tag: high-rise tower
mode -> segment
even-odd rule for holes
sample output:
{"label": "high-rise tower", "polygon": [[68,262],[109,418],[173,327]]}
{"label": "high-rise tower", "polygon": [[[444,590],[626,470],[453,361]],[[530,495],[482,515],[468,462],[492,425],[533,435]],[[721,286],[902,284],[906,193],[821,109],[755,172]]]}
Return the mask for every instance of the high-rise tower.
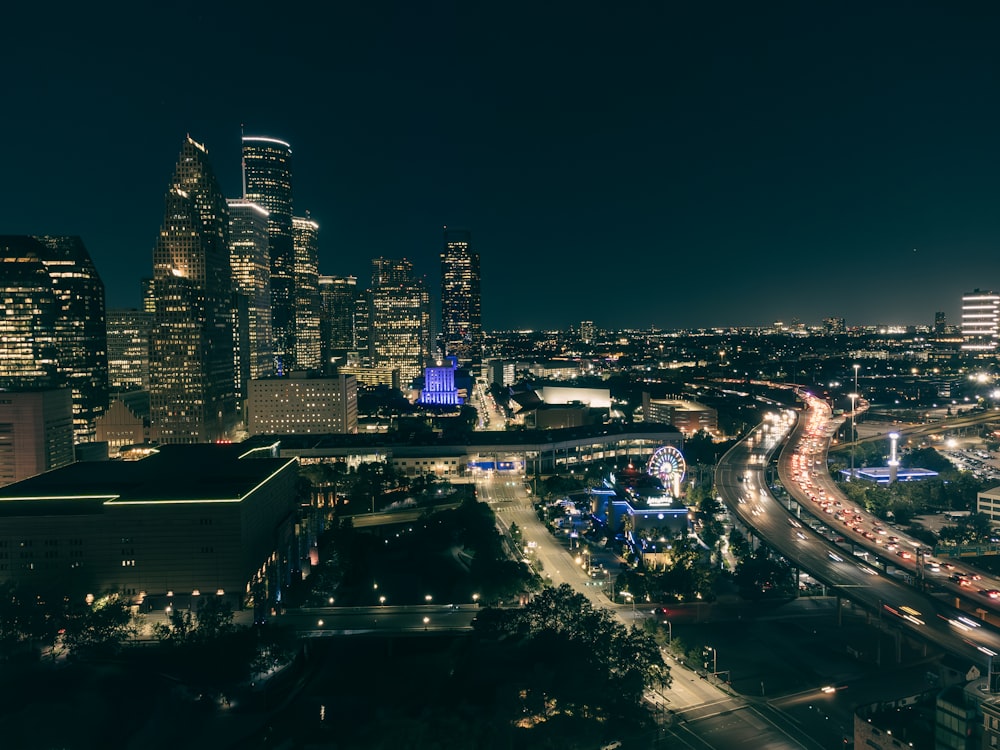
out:
{"label": "high-rise tower", "polygon": [[81,239],[75,236],[0,236],[0,285],[4,314],[0,316],[0,384],[7,388],[69,386],[72,391],[74,440],[78,443],[94,440],[94,420],[106,411],[108,402],[107,385],[108,373],[104,286]]}
{"label": "high-rise tower", "polygon": [[975,352],[991,352],[996,350],[1000,336],[1000,295],[993,292],[977,289],[962,296],[962,351]]}
{"label": "high-rise tower", "polygon": [[187,137],[184,142],[166,198],[164,220],[153,253],[153,279],[154,323],[151,339],[150,374],[151,439],[164,443],[211,442],[225,437],[236,421],[233,344],[233,291],[229,255],[229,223],[227,206],[202,145]]}
{"label": "high-rise tower", "polygon": [[471,248],[471,233],[466,230],[444,230],[444,245],[441,256],[441,345],[446,354],[457,356],[462,362],[477,359],[481,356],[482,340],[480,280],[480,257]]}
{"label": "high-rise tower", "polygon": [[430,312],[429,295],[423,281],[414,277],[412,264],[406,259],[397,260],[377,258],[373,261],[372,285],[370,293],[369,343],[372,367],[399,369],[401,382],[406,386],[420,374],[429,357],[430,341]]}
{"label": "high-rise tower", "polygon": [[355,312],[358,293],[355,277],[325,276],[320,275],[319,280],[319,288],[321,319],[321,354],[324,370],[329,370],[331,363],[331,359],[338,350],[342,353],[355,347]]}
{"label": "high-rise tower", "polygon": [[295,323],[295,359],[297,369],[308,370],[320,369],[321,363],[320,324],[320,305],[318,283],[318,238],[319,224],[307,217],[293,217],[293,226],[295,257],[294,273]]}
{"label": "high-rise tower", "polygon": [[268,218],[267,210],[252,202],[242,199],[228,199],[230,230],[230,259],[235,294],[236,322],[236,350],[237,398],[245,400],[248,381],[271,376],[274,371],[271,313],[270,258],[269,247]]}
{"label": "high-rise tower", "polygon": [[268,225],[270,244],[272,320],[275,366],[278,374],[285,374],[295,369],[295,253],[293,227],[291,149],[288,143],[271,137],[255,136],[242,136],[244,198],[261,206],[268,211]]}

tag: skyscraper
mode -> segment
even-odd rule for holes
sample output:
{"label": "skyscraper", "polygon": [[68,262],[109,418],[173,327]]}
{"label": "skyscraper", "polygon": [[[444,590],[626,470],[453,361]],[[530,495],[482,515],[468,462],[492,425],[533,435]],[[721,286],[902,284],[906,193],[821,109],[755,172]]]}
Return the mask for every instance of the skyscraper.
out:
{"label": "skyscraper", "polygon": [[151,338],[150,377],[151,439],[163,443],[186,443],[209,442],[225,437],[235,422],[233,335],[233,292],[229,255],[229,223],[227,206],[209,162],[206,147],[186,137],[166,196],[164,220],[153,253],[154,326]]}
{"label": "skyscraper", "polygon": [[962,351],[975,352],[990,352],[996,350],[1000,331],[1000,295],[993,292],[977,289],[962,296]]}
{"label": "skyscraper", "polygon": [[404,387],[420,374],[429,357],[430,341],[430,310],[429,295],[423,281],[414,277],[412,264],[406,259],[397,260],[378,258],[373,260],[373,271],[370,302],[369,339],[372,367],[398,369]]}
{"label": "skyscraper", "polygon": [[108,385],[112,391],[149,390],[149,368],[150,338],[154,317],[152,313],[134,309],[108,309],[107,314],[108,371]]}
{"label": "skyscraper", "polygon": [[81,239],[74,236],[0,236],[0,290],[3,294],[4,315],[0,316],[0,384],[7,388],[68,386],[72,391],[74,439],[77,443],[94,440],[94,420],[106,410],[108,373],[104,286]]}
{"label": "skyscraper", "polygon": [[444,230],[444,245],[441,255],[441,344],[445,354],[454,355],[463,361],[475,360],[481,356],[482,338],[480,280],[480,256],[471,250],[471,233],[463,230]]}
{"label": "skyscraper", "polygon": [[314,370],[321,368],[320,319],[320,306],[318,284],[318,238],[319,224],[307,217],[293,217],[293,226],[295,257],[294,273],[295,323],[295,360],[297,369]]}
{"label": "skyscraper", "polygon": [[244,198],[268,210],[268,225],[270,244],[272,316],[272,329],[276,372],[282,375],[295,369],[295,254],[293,224],[291,162],[292,151],[289,144],[275,138],[259,136],[242,136],[244,191]]}
{"label": "skyscraper", "polygon": [[321,333],[321,356],[325,371],[330,365],[330,361],[336,351],[344,352],[354,347],[354,326],[356,301],[358,294],[355,277],[325,276],[318,277],[319,285]]}
{"label": "skyscraper", "polygon": [[267,210],[245,199],[228,199],[230,238],[230,261],[235,294],[236,322],[236,391],[238,399],[245,400],[247,384],[250,380],[271,376],[274,371],[271,313],[270,260]]}

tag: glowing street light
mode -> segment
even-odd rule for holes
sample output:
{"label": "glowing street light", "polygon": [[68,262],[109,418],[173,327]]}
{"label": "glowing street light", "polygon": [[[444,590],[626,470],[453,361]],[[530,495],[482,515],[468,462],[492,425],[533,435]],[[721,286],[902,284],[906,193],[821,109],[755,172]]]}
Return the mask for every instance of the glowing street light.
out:
{"label": "glowing street light", "polygon": [[859,394],[855,392],[848,395],[851,400],[851,427],[852,431],[851,436],[851,469],[850,474],[852,479],[856,477],[855,468],[855,451],[856,431],[855,427],[856,407],[856,401],[859,396]]}

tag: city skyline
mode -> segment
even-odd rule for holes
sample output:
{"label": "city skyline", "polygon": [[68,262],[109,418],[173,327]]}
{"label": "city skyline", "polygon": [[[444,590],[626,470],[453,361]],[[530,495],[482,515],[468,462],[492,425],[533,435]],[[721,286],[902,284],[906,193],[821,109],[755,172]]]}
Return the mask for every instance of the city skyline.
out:
{"label": "city skyline", "polygon": [[[844,317],[848,324],[930,324],[937,310],[957,322],[963,293],[1000,287],[984,261],[1000,244],[995,179],[1000,106],[990,96],[1000,65],[992,40],[999,18],[995,8],[946,8],[927,3],[820,6],[611,8],[559,3],[524,14],[454,6],[321,9],[284,38],[270,34],[253,2],[239,11],[206,7],[189,17],[108,19],[74,7],[43,22],[27,7],[12,11],[21,33],[1,55],[13,74],[1,133],[14,147],[7,165],[11,189],[0,213],[4,233],[79,235],[107,286],[108,307],[140,306],[139,279],[148,275],[169,171],[184,133],[206,145],[226,197],[241,196],[240,132],[287,141],[294,152],[295,214],[308,215],[321,227],[319,274],[365,278],[373,257],[407,258],[435,289],[441,226],[470,229],[482,262],[483,329],[564,328],[592,319],[597,328],[691,328]],[[197,25],[206,47],[188,58],[169,51],[188,23]],[[178,88],[169,82],[201,75],[215,76],[203,87]],[[83,113],[67,128],[65,112]],[[110,142],[114,150],[83,145]]]}

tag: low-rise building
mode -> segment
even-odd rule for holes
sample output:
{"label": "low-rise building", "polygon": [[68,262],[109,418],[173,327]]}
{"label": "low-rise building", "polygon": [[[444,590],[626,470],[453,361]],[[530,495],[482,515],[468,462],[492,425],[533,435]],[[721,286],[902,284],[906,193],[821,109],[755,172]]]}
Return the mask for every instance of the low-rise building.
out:
{"label": "low-rise building", "polygon": [[718,435],[718,413],[715,409],[694,401],[679,399],[661,399],[653,398],[649,392],[643,392],[643,415],[644,421],[671,424],[688,437],[700,431],[706,432],[714,437]]}
{"label": "low-rise building", "polygon": [[276,452],[264,448],[253,451],[242,446],[201,444],[150,449],[141,461],[77,462],[0,489],[0,579],[33,593],[76,598],[122,591],[150,608],[195,607],[199,596],[224,596],[233,607],[241,607],[251,598],[262,607],[300,566],[294,543],[297,461],[274,457]]}
{"label": "low-rise building", "polygon": [[250,435],[356,433],[358,429],[357,394],[357,381],[353,375],[342,374],[332,378],[312,377],[305,373],[292,373],[290,377],[260,379],[251,381],[247,401],[247,422]]}
{"label": "low-rise building", "polygon": [[977,512],[985,514],[994,523],[1000,523],[1000,486],[983,491],[977,494]]}
{"label": "low-rise building", "polygon": [[106,442],[111,456],[117,455],[122,448],[148,443],[150,435],[150,397],[148,391],[131,391],[120,393],[113,397],[106,412],[95,420],[95,440]]}

